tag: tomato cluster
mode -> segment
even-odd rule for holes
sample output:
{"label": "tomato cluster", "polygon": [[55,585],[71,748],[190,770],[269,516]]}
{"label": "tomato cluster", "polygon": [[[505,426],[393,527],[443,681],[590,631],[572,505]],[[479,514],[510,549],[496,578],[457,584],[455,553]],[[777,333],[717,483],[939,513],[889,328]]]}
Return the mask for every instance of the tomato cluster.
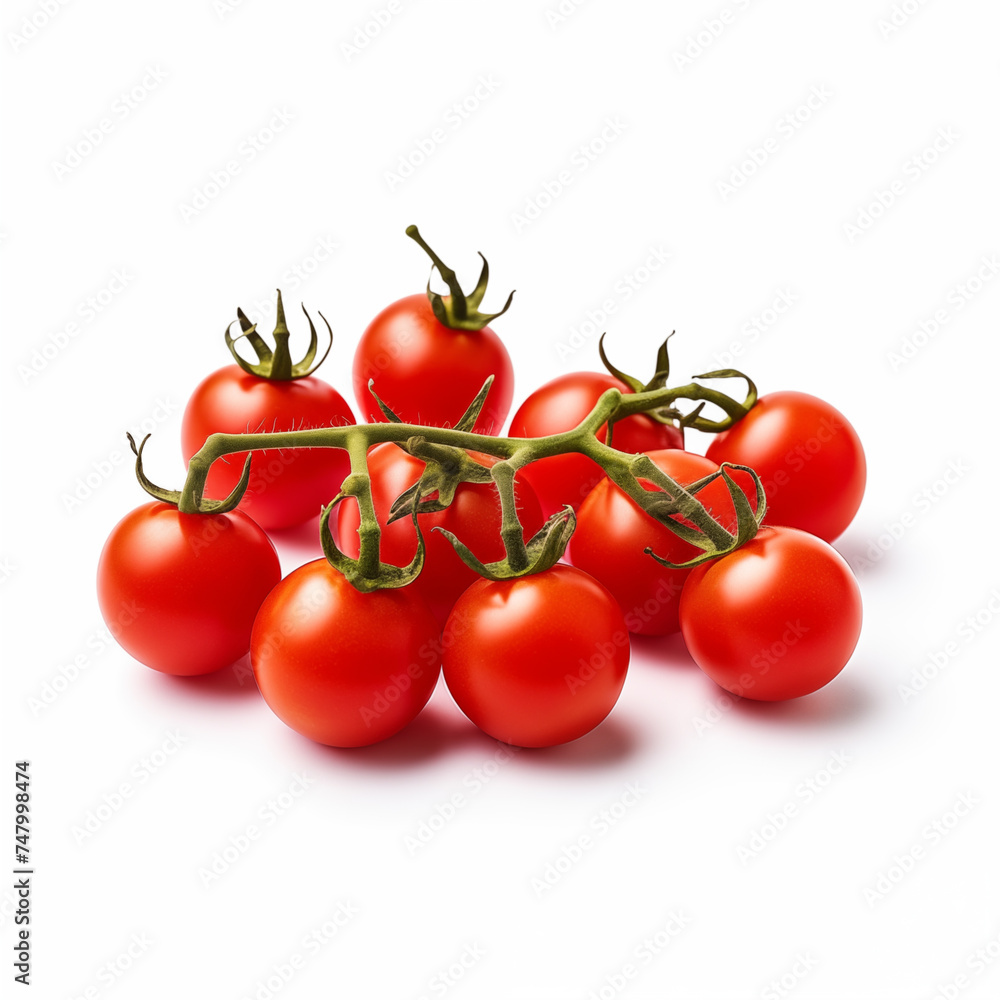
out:
{"label": "tomato cluster", "polygon": [[[488,324],[499,315],[479,312],[489,270],[469,294],[411,226],[451,294],[408,295],[381,311],[363,333],[354,359],[353,382],[362,425],[340,393],[314,374],[318,337],[310,317],[311,342],[303,361],[292,364],[280,292],[273,350],[240,311],[240,337],[225,336],[236,363],[213,373],[194,390],[184,414],[182,446],[191,471],[184,492],[163,491],[146,480],[137,448],[137,475],[154,500],[128,514],[113,530],[100,557],[97,595],[106,621],[120,621],[123,606],[142,608],[116,631],[122,646],[140,662],[171,675],[205,674],[228,666],[248,653],[264,701],[292,729],[320,743],[351,748],[385,740],[413,720],[430,698],[441,675],[458,706],[485,734],[522,747],[545,747],[573,740],[594,729],[614,707],[626,679],[631,634],[662,636],[679,631],[695,663],[719,685],[742,697],[770,701],[804,696],[827,684],[848,663],[861,631],[861,595],[847,564],[829,544],[847,527],[859,507],[865,484],[865,460],[859,437],[843,415],[824,401],[800,392],[751,393],[744,405],[694,385],[671,393],[664,343],[653,380],[644,386],[606,363],[609,371],[564,374],[529,394],[512,418],[508,438],[499,438],[514,397],[513,368],[505,347]],[[326,556],[282,576],[269,532],[312,519],[321,510]],[[227,451],[206,469],[207,440],[214,434],[249,435],[246,452]],[[704,456],[684,448],[689,429],[717,431]],[[715,423],[700,415],[705,400],[720,401],[728,417]],[[558,446],[583,426],[588,437],[579,451]],[[398,435],[374,431],[374,422],[405,425]],[[258,355],[251,364],[236,349],[243,338]],[[675,405],[682,399],[703,401],[685,417]],[[468,403],[492,376],[489,392]],[[305,431],[309,444],[287,446]],[[515,479],[506,493],[501,470]],[[739,376],[728,370],[699,378]]]}

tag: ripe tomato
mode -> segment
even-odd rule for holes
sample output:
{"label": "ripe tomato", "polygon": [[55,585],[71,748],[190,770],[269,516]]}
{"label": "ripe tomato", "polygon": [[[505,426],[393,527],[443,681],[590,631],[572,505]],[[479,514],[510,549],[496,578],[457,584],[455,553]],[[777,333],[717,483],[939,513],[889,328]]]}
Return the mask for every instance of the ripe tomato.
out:
{"label": "ripe tomato", "polygon": [[[443,511],[418,515],[426,546],[424,565],[418,578],[406,589],[419,590],[442,625],[462,592],[480,577],[461,561],[448,539],[432,528],[439,526],[454,533],[483,562],[497,561],[505,555],[500,533],[501,517],[499,497],[493,483],[480,484],[464,483],[457,489],[451,505]],[[407,516],[385,526],[392,502],[419,479],[426,463],[404,452],[394,444],[386,443],[371,450],[367,456],[375,511],[382,528],[380,543],[382,561],[398,565],[407,565],[416,552],[417,542],[412,522]],[[359,510],[356,502],[345,500],[338,511],[338,535],[340,547],[348,555],[356,559],[359,551]],[[532,489],[519,481],[516,487],[519,516],[527,539],[536,533],[545,522]],[[479,454],[478,459],[489,464],[496,460]]]}
{"label": "ripe tomato", "polygon": [[248,516],[236,510],[225,514],[182,514],[171,503],[151,502],[137,508],[115,525],[103,549],[98,566],[98,597],[103,618],[121,646],[135,659],[163,673],[188,676],[208,673],[232,664],[248,651],[253,620],[264,598],[281,577],[278,555],[264,531]]}
{"label": "ripe tomato", "polygon": [[251,662],[261,694],[274,713],[292,729],[319,743],[340,747],[357,747],[379,742],[397,733],[417,716],[432,694],[440,672],[438,645],[439,627],[420,595],[410,588],[360,593],[322,558],[299,567],[274,588],[257,615],[251,639]]}
{"label": "ripe tomato", "polygon": [[[602,393],[611,388],[630,392],[626,385],[610,374],[591,372],[577,372],[560,376],[540,387],[524,401],[513,417],[509,433],[513,437],[541,437],[573,429],[590,413]],[[577,509],[590,491],[604,476],[603,470],[588,457],[572,453],[542,459],[527,466],[518,474],[535,490],[547,518],[567,504]],[[614,448],[632,453],[668,448],[683,448],[683,432],[676,426],[660,423],[644,414],[637,414],[615,424],[612,441]],[[597,436],[602,441],[606,440],[606,426],[600,429]]]}
{"label": "ripe tomato", "polygon": [[451,427],[458,421],[490,375],[496,377],[474,428],[476,433],[499,434],[508,414],[513,394],[514,372],[506,347],[488,325],[479,330],[450,329],[437,319],[426,294],[412,294],[393,303],[375,317],[364,332],[356,350],[353,368],[354,391],[361,413],[378,422],[386,421],[367,385],[372,378],[377,394],[406,423]]}
{"label": "ripe tomato", "polygon": [[[580,507],[576,530],[570,542],[569,557],[572,564],[598,579],[618,600],[630,632],[648,635],[662,635],[678,631],[678,603],[681,590],[690,570],[666,568],[643,551],[648,546],[658,555],[677,564],[697,557],[701,550],[682,540],[644,511],[623,491],[606,477],[593,490]],[[655,464],[681,485],[686,486],[718,470],[719,466],[706,458],[676,448],[649,452]],[[720,477],[697,493],[699,499],[726,528],[735,531],[735,511],[726,486]],[[732,475],[756,508],[755,490],[748,475],[736,469]]]}
{"label": "ripe tomato", "polygon": [[844,668],[855,648],[861,631],[862,605],[859,587],[847,563],[831,546],[809,533],[793,528],[764,526],[755,537],[734,552],[696,567],[689,575],[680,598],[680,626],[687,648],[701,669],[718,684],[735,695],[762,701],[779,701],[808,694],[824,686]]}
{"label": "ripe tomato", "polygon": [[459,599],[449,616],[442,638],[445,682],[458,705],[473,723],[493,738],[522,747],[546,747],[575,740],[595,728],[611,711],[622,689],[629,660],[629,641],[622,614],[613,597],[596,580],[574,567],[558,564],[543,572],[501,582],[479,579]]}
{"label": "ripe tomato", "polygon": [[800,528],[832,542],[853,520],[862,500],[866,481],[866,458],[857,432],[840,412],[823,400],[801,392],[781,391],[763,395],[744,418],[715,438],[705,453],[714,463],[729,462],[751,466],[763,480],[768,506],[765,523]]}
{"label": "ripe tomato", "polygon": [[[232,364],[212,373],[196,388],[185,409],[182,428],[182,450],[186,462],[201,448],[209,434],[284,431],[355,424],[354,416],[345,400],[332,386],[314,376],[276,381],[249,373]],[[346,451],[340,449],[305,449],[267,450],[253,454],[249,486],[239,508],[250,514],[265,529],[277,529],[299,524],[317,515],[322,507],[336,496],[350,467]],[[216,461],[209,471],[205,496],[219,499],[228,496],[240,478],[247,453],[239,453]]]}

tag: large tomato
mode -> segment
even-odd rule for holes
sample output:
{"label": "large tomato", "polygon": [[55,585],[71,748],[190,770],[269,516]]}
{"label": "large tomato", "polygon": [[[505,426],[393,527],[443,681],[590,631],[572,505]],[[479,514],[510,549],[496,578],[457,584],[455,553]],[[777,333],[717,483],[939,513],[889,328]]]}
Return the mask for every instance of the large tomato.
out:
{"label": "large tomato", "polygon": [[[623,383],[608,373],[576,372],[557,377],[539,388],[524,401],[513,417],[509,433],[513,437],[540,437],[572,430],[590,413],[602,393],[613,387],[625,393],[632,391]],[[577,509],[591,490],[604,476],[603,470],[588,457],[573,453],[538,460],[525,467],[519,474],[536,492],[545,515],[549,516],[568,504]],[[645,414],[636,414],[615,424],[612,441],[614,448],[632,453],[668,448],[683,448],[683,432],[676,426],[657,422]],[[607,430],[605,425],[597,433],[599,440],[606,441]]]}
{"label": "large tomato", "polygon": [[752,467],[762,479],[768,505],[765,523],[800,528],[831,542],[842,533],[853,519],[861,503],[866,483],[866,460],[857,432],[840,412],[821,399],[801,392],[783,391],[768,394],[760,398],[747,415],[728,430],[718,434],[707,450],[707,457],[716,463],[729,462]]}
{"label": "large tomato", "polygon": [[614,707],[624,683],[630,654],[628,635],[620,609],[612,596],[596,580],[574,567],[558,564],[543,572],[500,582],[480,579],[461,596],[450,614],[442,637],[445,681],[456,702],[473,723],[493,738],[522,747],[546,747],[575,740],[594,729]]}
{"label": "large tomato", "polygon": [[[690,570],[666,568],[643,551],[649,546],[657,555],[676,563],[682,563],[699,556],[700,550],[680,538],[644,511],[623,491],[605,477],[593,490],[580,507],[576,530],[570,542],[569,557],[573,564],[598,579],[618,600],[630,631],[638,634],[661,635],[678,631],[678,603],[682,587]],[[683,487],[719,470],[718,466],[707,458],[678,449],[668,449],[649,452],[654,463]],[[717,520],[730,530],[735,529],[735,511],[726,486],[720,477],[696,494]],[[755,491],[748,475],[737,470],[731,473],[755,507]]]}
{"label": "large tomato", "polygon": [[[451,505],[443,511],[418,515],[426,546],[424,564],[420,574],[409,587],[420,592],[440,622],[444,622],[455,602],[465,589],[480,577],[463,563],[446,537],[432,529],[439,526],[454,533],[483,562],[499,561],[505,554],[500,534],[501,518],[499,498],[493,483],[459,485]],[[406,517],[385,525],[393,501],[419,479],[426,465],[390,442],[371,449],[367,458],[375,511],[382,529],[380,544],[382,561],[398,565],[407,565],[416,552],[417,541],[412,521]],[[357,530],[361,521],[357,503],[349,499],[341,503],[337,523],[340,548],[349,556],[357,558],[360,542]],[[533,491],[522,482],[515,487],[519,515],[527,540],[542,527],[544,519]],[[476,455],[479,460],[489,464],[496,460],[484,455]]]}
{"label": "large tomato", "polygon": [[149,667],[173,675],[195,675],[208,673],[232,664],[248,651],[254,616],[270,590],[281,578],[278,556],[266,533],[249,517],[238,510],[223,514],[182,514],[171,504],[155,501],[136,508],[116,525],[103,548],[98,567],[98,598],[103,618],[121,646],[132,656]]}
{"label": "large tomato", "polygon": [[322,558],[299,567],[274,588],[257,615],[251,642],[251,661],[257,683],[267,704],[285,724],[316,742],[339,747],[357,747],[379,742],[398,732],[416,717],[431,696],[440,672],[438,647],[439,626],[420,595],[411,588],[360,593]]}
{"label": "large tomato", "polygon": [[[199,450],[210,434],[285,431],[354,424],[354,417],[345,399],[331,386],[315,376],[278,381],[251,374],[232,364],[211,374],[195,389],[185,410],[182,428],[182,445],[185,462]],[[337,494],[350,466],[346,451],[338,448],[264,450],[253,454],[249,486],[239,506],[267,530],[288,527],[312,518]],[[239,481],[247,453],[238,453],[216,461],[209,471],[205,495],[219,500],[227,496]]]}
{"label": "large tomato", "polygon": [[361,413],[374,421],[386,421],[367,385],[372,378],[376,393],[404,422],[447,427],[455,425],[491,374],[495,379],[474,428],[477,433],[499,434],[508,414],[513,394],[514,372],[506,347],[488,325],[478,330],[453,329],[443,324],[435,315],[427,294],[412,294],[393,303],[375,317],[364,332],[356,350],[353,368],[354,391]]}
{"label": "large tomato", "polygon": [[755,537],[734,552],[696,567],[688,576],[680,598],[680,624],[685,643],[693,659],[710,678],[731,693],[754,700],[777,701],[809,694],[831,681],[847,664],[861,634],[862,606],[859,587],[845,560],[829,545],[813,535],[794,528],[764,526]]}

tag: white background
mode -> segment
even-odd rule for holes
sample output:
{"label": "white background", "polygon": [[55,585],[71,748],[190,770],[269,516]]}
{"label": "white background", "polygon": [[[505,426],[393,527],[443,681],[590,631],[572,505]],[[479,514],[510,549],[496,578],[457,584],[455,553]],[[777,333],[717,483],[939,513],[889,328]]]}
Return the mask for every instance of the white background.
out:
{"label": "white background", "polygon": [[[403,0],[376,34],[371,0],[339,4],[193,1],[155,5],[97,0],[60,6],[47,24],[42,2],[6,4],[3,19],[3,536],[5,851],[12,849],[12,761],[33,762],[34,984],[41,997],[219,997],[604,997],[989,998],[1000,992],[1000,947],[997,780],[998,596],[994,383],[999,294],[996,277],[998,208],[997,7],[983,0],[881,2],[584,2],[558,22],[553,3]],[[849,668],[823,692],[789,705],[735,704],[696,669],[677,640],[635,641],[629,678],[613,717],[591,736],[562,749],[505,755],[461,717],[443,688],[413,727],[386,744],[352,753],[321,748],[286,730],[237,671],[189,681],[154,674],[105,641],[92,583],[101,544],[116,521],[144,499],[124,458],[124,431],[153,428],[147,465],[154,480],[180,486],[180,411],[197,381],[228,360],[221,335],[239,303],[270,329],[269,295],[280,281],[297,338],[299,299],[331,319],[337,340],[321,373],[350,398],[350,358],[366,322],[390,301],[424,288],[428,262],[402,232],[413,221],[468,282],[484,250],[494,273],[487,308],[517,287],[513,309],[496,324],[517,366],[516,402],[554,374],[597,365],[595,326],[623,368],[647,376],[658,340],[673,327],[677,379],[727,363],[750,371],[763,391],[793,387],[828,398],[854,422],[867,448],[870,486],[859,516],[837,545],[857,570],[867,610],[863,637]],[[264,832],[221,877],[206,885],[198,873],[254,823]],[[533,885],[585,833],[594,845],[541,895]],[[312,528],[277,539],[287,570],[317,552]],[[414,856],[406,845],[456,792],[464,804]],[[133,792],[91,836],[77,833],[122,782]],[[309,786],[271,825],[261,814],[304,773]],[[746,333],[781,292],[795,303],[761,334]],[[390,178],[438,128],[444,140],[402,180]],[[636,782],[643,792],[605,834],[600,819]],[[150,776],[143,762],[175,732],[184,742]],[[86,306],[119,271],[128,281],[95,315]],[[614,312],[583,330],[578,351],[559,350],[606,299]],[[103,118],[113,126],[87,156],[70,153]],[[78,479],[106,466],[90,496],[70,505]],[[10,888],[0,891],[7,958],[13,934]],[[240,169],[220,192],[211,179],[233,159]],[[950,642],[956,653],[937,673],[928,660]],[[655,250],[670,258],[653,273],[638,270]],[[339,905],[357,912],[330,940]],[[317,267],[314,250],[325,239],[337,249]],[[264,132],[278,111],[291,120],[277,133]],[[612,142],[596,143],[609,120],[619,124]],[[349,50],[366,22],[375,37]],[[936,337],[919,332],[940,311]]]}

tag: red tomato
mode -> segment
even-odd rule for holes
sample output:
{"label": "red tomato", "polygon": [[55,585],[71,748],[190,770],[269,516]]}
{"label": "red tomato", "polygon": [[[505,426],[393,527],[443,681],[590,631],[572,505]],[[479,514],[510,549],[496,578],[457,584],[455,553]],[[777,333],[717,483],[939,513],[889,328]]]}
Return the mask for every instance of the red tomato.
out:
{"label": "red tomato", "polygon": [[543,572],[502,582],[479,579],[457,600],[443,632],[445,681],[456,702],[473,723],[493,738],[522,747],[546,747],[575,740],[595,728],[610,713],[622,689],[629,660],[629,642],[624,620],[615,600],[600,583],[574,567],[558,564]]}
{"label": "red tomato", "polygon": [[[442,625],[462,592],[480,577],[463,563],[446,537],[432,529],[438,526],[454,533],[483,563],[503,559],[504,549],[500,534],[501,519],[499,498],[494,484],[467,484],[458,487],[451,505],[443,511],[419,515],[425,543],[425,560],[421,573],[409,587],[419,590]],[[385,526],[392,502],[419,479],[426,464],[404,452],[394,444],[386,443],[369,451],[368,462],[375,511],[382,528],[380,545],[382,561],[402,566],[409,563],[416,551],[416,536],[411,520],[406,517]],[[347,499],[340,506],[338,514],[338,535],[340,547],[347,555],[356,558],[359,550],[359,510],[356,502]],[[544,522],[536,497],[530,487],[518,482],[516,489],[519,514],[526,540],[539,530]],[[480,460],[490,464],[495,460],[488,456],[477,455]]]}
{"label": "red tomato", "polygon": [[801,392],[783,391],[763,395],[744,418],[715,438],[705,454],[716,463],[728,462],[750,466],[758,473],[764,485],[768,506],[765,523],[800,528],[831,542],[840,535],[853,519],[861,503],[866,483],[866,462],[861,442],[854,428],[838,410],[816,397]]}
{"label": "red tomato", "polygon": [[477,433],[499,434],[508,414],[513,394],[514,373],[510,358],[501,340],[488,325],[477,331],[452,330],[437,319],[426,294],[415,294],[394,302],[375,317],[362,335],[355,355],[353,369],[354,389],[361,413],[378,422],[386,420],[367,387],[372,378],[376,393],[404,422],[447,427],[455,425],[491,374],[496,377],[474,428]]}
{"label": "red tomato", "polygon": [[[614,387],[625,393],[630,391],[626,385],[608,373],[576,372],[557,377],[539,388],[524,401],[513,417],[509,433],[513,437],[540,437],[572,430],[590,413],[602,393]],[[547,518],[567,504],[577,509],[590,491],[604,476],[603,470],[587,456],[572,453],[539,460],[525,467],[519,474],[535,490]],[[637,414],[615,424],[612,443],[615,448],[632,453],[668,448],[683,448],[683,433],[680,428],[659,423],[644,414]],[[606,441],[606,425],[597,432],[599,440]]]}
{"label": "red tomato", "polygon": [[[203,445],[209,434],[284,431],[355,424],[354,416],[344,398],[327,383],[313,376],[281,381],[270,380],[245,372],[235,364],[212,373],[196,388],[185,410],[182,429],[182,448],[186,463]],[[268,530],[289,527],[312,518],[338,493],[342,482],[349,471],[349,458],[343,449],[316,448],[260,451],[253,454],[249,487],[239,506]],[[209,472],[205,496],[221,500],[230,493],[240,478],[247,453],[239,453],[216,461]]]}
{"label": "red tomato", "polygon": [[201,675],[231,665],[248,651],[254,618],[260,605],[281,576],[278,557],[267,535],[250,517],[238,511],[221,514],[182,514],[171,504],[152,501],[132,511],[116,525],[103,548],[98,569],[98,598],[104,621],[121,646],[136,659],[154,669],[174,675]]}
{"label": "red tomato", "polygon": [[[569,557],[572,564],[598,579],[618,600],[629,630],[636,634],[661,635],[678,631],[678,603],[681,590],[690,570],[666,568],[643,551],[648,546],[658,555],[678,564],[699,556],[700,550],[682,540],[644,511],[614,483],[605,477],[589,495],[580,508],[576,530],[570,542]],[[706,458],[679,449],[669,449],[649,452],[655,464],[681,485],[686,486],[718,470],[718,466]],[[720,478],[699,491],[698,498],[726,528],[735,531],[735,511],[726,486]],[[732,477],[742,486],[755,509],[755,490],[747,474],[735,470]]]}
{"label": "red tomato", "polygon": [[357,747],[379,742],[397,733],[418,715],[433,691],[439,675],[439,627],[420,595],[409,588],[360,593],[322,558],[299,567],[274,588],[257,615],[251,642],[251,662],[260,691],[272,711],[293,730],[317,742],[338,747]]}
{"label": "red tomato", "polygon": [[855,648],[861,631],[862,605],[859,587],[847,563],[831,546],[807,532],[787,527],[761,528],[757,536],[732,553],[694,568],[687,579],[680,600],[680,626],[687,648],[700,668],[719,685],[735,695],[762,701],[778,701],[809,694],[824,686],[844,668]]}

